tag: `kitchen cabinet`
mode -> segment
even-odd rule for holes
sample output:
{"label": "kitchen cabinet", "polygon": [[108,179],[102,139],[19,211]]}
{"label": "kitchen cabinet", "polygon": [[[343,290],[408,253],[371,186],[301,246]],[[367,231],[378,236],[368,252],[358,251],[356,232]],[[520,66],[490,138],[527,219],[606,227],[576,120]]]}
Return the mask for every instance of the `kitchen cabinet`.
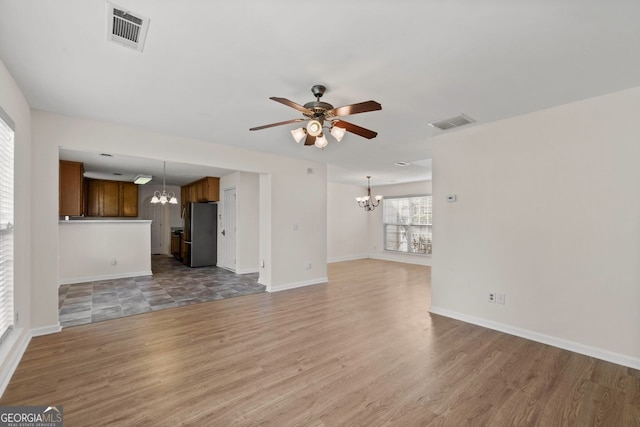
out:
{"label": "kitchen cabinet", "polygon": [[182,259],[181,252],[181,248],[183,237],[183,233],[172,233],[171,236],[171,253],[177,260],[181,261]]}
{"label": "kitchen cabinet", "polygon": [[109,217],[138,217],[138,189],[136,184],[129,182],[102,180],[88,180],[87,189],[87,205],[86,216]]}
{"label": "kitchen cabinet", "polygon": [[99,200],[100,206],[100,216],[107,217],[116,217],[120,216],[120,187],[119,182],[103,180],[100,184]]}
{"label": "kitchen cabinet", "polygon": [[201,202],[214,202],[219,201],[219,185],[220,179],[216,177],[206,177],[181,187],[181,201],[183,210],[188,203]]}
{"label": "kitchen cabinet", "polygon": [[87,179],[86,182],[86,215],[90,217],[100,216],[100,200],[99,196],[100,192],[100,186],[101,180]]}
{"label": "kitchen cabinet", "polygon": [[119,210],[120,216],[127,217],[138,217],[138,187],[136,184],[129,182],[120,182],[120,193]]}
{"label": "kitchen cabinet", "polygon": [[83,163],[61,160],[59,162],[59,216],[82,216],[84,213],[84,172]]}

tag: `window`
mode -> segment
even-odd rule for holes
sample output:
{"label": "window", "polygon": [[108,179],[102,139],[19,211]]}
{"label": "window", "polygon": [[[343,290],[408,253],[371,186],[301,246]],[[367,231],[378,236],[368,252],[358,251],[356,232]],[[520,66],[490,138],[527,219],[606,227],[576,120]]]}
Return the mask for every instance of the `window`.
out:
{"label": "window", "polygon": [[6,113],[0,107],[0,340],[5,337],[7,333],[13,326],[13,254],[14,250],[13,243],[13,225],[14,221],[13,212],[14,174],[14,124]]}
{"label": "window", "polygon": [[383,209],[385,244],[385,250],[390,251],[420,254],[432,254],[432,195],[383,199]]}

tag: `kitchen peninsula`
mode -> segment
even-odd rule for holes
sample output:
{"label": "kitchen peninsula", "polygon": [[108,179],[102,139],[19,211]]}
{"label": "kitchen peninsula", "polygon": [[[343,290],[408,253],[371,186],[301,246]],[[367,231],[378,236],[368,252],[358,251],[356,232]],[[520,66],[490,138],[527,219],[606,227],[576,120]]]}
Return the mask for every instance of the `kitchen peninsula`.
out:
{"label": "kitchen peninsula", "polygon": [[120,278],[152,275],[151,266],[151,220],[99,220],[67,220],[59,221],[59,285]]}

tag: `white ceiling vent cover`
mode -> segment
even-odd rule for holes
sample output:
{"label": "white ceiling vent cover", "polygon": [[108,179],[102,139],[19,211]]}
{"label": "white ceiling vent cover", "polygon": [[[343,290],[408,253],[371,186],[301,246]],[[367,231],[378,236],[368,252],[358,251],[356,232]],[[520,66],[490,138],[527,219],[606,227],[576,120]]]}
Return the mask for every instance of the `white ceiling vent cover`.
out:
{"label": "white ceiling vent cover", "polygon": [[476,121],[463,114],[459,114],[461,115],[456,116],[446,119],[436,121],[429,123],[429,127],[430,126],[438,128],[442,130],[446,130],[466,125]]}
{"label": "white ceiling vent cover", "polygon": [[114,42],[133,49],[142,52],[149,24],[149,19],[138,14],[107,2],[106,4],[107,12],[107,40]]}

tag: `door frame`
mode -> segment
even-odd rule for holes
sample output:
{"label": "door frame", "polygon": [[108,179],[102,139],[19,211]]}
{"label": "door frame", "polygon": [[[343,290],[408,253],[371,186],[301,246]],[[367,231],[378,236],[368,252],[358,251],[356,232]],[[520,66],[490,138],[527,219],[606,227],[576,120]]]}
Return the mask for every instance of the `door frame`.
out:
{"label": "door frame", "polygon": [[[222,200],[223,204],[222,213],[222,230],[225,234],[222,237],[222,260],[221,267],[234,272],[237,272],[237,190],[235,186],[224,188]],[[232,194],[234,201],[227,197]],[[232,225],[231,237],[229,232]],[[229,258],[232,253],[232,262]]]}

